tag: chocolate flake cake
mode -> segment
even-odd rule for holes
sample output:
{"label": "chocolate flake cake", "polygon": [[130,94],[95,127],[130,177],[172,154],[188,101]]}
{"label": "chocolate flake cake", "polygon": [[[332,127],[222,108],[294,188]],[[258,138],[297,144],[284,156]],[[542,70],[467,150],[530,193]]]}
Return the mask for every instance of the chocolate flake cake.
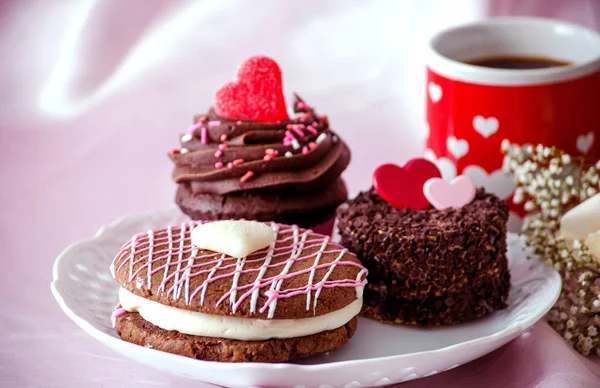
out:
{"label": "chocolate flake cake", "polygon": [[360,193],[357,198],[340,207],[337,213],[343,245],[355,252],[369,271],[368,282],[364,292],[363,315],[383,322],[422,325],[450,324],[478,318],[504,306],[508,295],[510,278],[506,256],[506,225],[508,217],[508,206],[495,195],[486,193],[483,189],[478,189],[473,201],[459,208],[415,210],[395,208],[383,199],[373,190]]}

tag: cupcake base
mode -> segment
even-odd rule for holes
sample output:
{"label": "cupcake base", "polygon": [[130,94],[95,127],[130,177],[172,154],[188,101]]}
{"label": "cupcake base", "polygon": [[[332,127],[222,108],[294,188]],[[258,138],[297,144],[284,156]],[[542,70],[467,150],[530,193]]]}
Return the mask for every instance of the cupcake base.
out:
{"label": "cupcake base", "polygon": [[285,190],[276,191],[262,190],[235,192],[223,195],[213,194],[193,193],[188,184],[180,184],[176,196],[176,202],[184,214],[195,220],[250,219],[260,221],[273,221],[286,224],[294,224],[304,228],[310,228],[330,221],[335,215],[336,208],[347,199],[347,190],[342,178],[320,191],[299,192],[289,188]]}
{"label": "cupcake base", "polygon": [[116,331],[123,340],[139,345],[192,358],[208,361],[229,362],[284,362],[316,355],[337,349],[344,345],[354,335],[358,319],[354,318],[345,325],[337,329],[302,337],[283,339],[273,339],[261,341],[246,341],[189,335],[162,329],[145,320],[137,313],[125,313],[116,319]]}

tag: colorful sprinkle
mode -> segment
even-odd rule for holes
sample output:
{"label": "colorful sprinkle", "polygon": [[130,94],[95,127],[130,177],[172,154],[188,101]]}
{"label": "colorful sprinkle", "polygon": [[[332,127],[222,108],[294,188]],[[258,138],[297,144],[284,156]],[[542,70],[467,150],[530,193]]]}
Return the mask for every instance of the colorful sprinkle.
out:
{"label": "colorful sprinkle", "polygon": [[203,125],[201,122],[199,122],[195,124],[188,128],[187,132],[192,135],[193,135],[195,131]]}
{"label": "colorful sprinkle", "polygon": [[180,153],[179,152],[179,150],[175,148],[172,149],[168,152],[172,155]]}
{"label": "colorful sprinkle", "polygon": [[283,155],[288,158],[293,156],[293,153],[289,151],[288,151]]}
{"label": "colorful sprinkle", "polygon": [[298,141],[299,140],[293,139],[291,142],[292,147],[296,150],[300,149],[300,145]]}
{"label": "colorful sprinkle", "polygon": [[220,162],[216,162],[215,164],[215,168],[220,169],[218,168],[222,168],[224,165],[223,163],[219,161]]}
{"label": "colorful sprinkle", "polygon": [[244,160],[242,159],[237,159],[232,162],[233,166],[237,166],[244,163]]}
{"label": "colorful sprinkle", "polygon": [[216,158],[220,158],[223,154],[222,149],[221,151],[220,149],[216,151],[214,155]]}
{"label": "colorful sprinkle", "polygon": [[233,169],[233,164],[234,163],[231,162],[227,163],[227,167],[231,169],[232,167]]}
{"label": "colorful sprinkle", "polygon": [[192,134],[188,133],[189,134],[186,134],[181,137],[181,141],[183,142],[187,142],[191,141],[193,137]]}
{"label": "colorful sprinkle", "polygon": [[243,122],[241,120],[237,120],[239,121],[236,121],[236,125],[241,125]]}
{"label": "colorful sprinkle", "polygon": [[223,142],[227,141],[228,137],[227,138],[227,134],[222,134],[220,137],[220,141]]}
{"label": "colorful sprinkle", "polygon": [[207,116],[203,115],[204,116],[200,116],[198,120],[198,122],[206,122],[208,120]]}
{"label": "colorful sprinkle", "polygon": [[221,123],[221,121],[216,120],[214,121],[210,121],[208,122],[208,126],[212,127],[217,126],[219,126]]}
{"label": "colorful sprinkle", "polygon": [[283,140],[283,144],[286,146],[290,146],[292,141],[292,139],[286,138]]}
{"label": "colorful sprinkle", "polygon": [[290,131],[286,131],[285,135],[285,139],[291,139],[289,140],[295,139],[295,135]]}
{"label": "colorful sprinkle", "polygon": [[274,158],[273,155],[269,154],[265,155],[263,158],[263,160],[268,161],[272,160]]}
{"label": "colorful sprinkle", "polygon": [[253,171],[249,171],[240,178],[240,182],[245,182],[252,178],[254,176],[254,172]]}
{"label": "colorful sprinkle", "polygon": [[319,144],[324,141],[327,137],[327,134],[325,133],[321,133],[317,138],[315,141],[318,145]]}
{"label": "colorful sprinkle", "polygon": [[318,132],[315,128],[309,125],[309,126],[306,127],[306,130],[312,134],[317,134]]}
{"label": "colorful sprinkle", "polygon": [[270,148],[265,150],[265,154],[270,155],[277,156],[279,154],[278,150],[272,149]]}
{"label": "colorful sprinkle", "polygon": [[203,144],[207,144],[208,141],[207,140],[208,134],[207,129],[206,127],[202,127],[201,134],[201,143]]}
{"label": "colorful sprinkle", "polygon": [[333,136],[332,139],[333,143],[337,143],[338,142],[338,138],[337,136]]}
{"label": "colorful sprinkle", "polygon": [[188,149],[186,148],[182,148],[180,151],[181,154],[184,154],[188,153]]}
{"label": "colorful sprinkle", "polygon": [[218,150],[223,150],[228,148],[228,145],[226,144],[219,144],[218,148],[220,149]]}
{"label": "colorful sprinkle", "polygon": [[298,102],[297,106],[299,110],[300,109],[308,109],[310,108],[306,103],[302,102]]}
{"label": "colorful sprinkle", "polygon": [[314,142],[310,142],[308,145],[309,149],[312,150],[316,148],[317,146],[318,145]]}

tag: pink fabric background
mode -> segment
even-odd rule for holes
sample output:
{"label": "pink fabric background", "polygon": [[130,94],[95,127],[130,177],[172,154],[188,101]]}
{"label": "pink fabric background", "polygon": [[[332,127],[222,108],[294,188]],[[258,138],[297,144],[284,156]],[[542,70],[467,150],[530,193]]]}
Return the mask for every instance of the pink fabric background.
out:
{"label": "pink fabric background", "polygon": [[[146,368],[121,357],[94,341],[64,316],[48,291],[54,257],[70,242],[94,233],[98,227],[121,215],[171,205],[174,192],[166,151],[177,144],[177,134],[190,124],[192,115],[208,108],[214,88],[233,77],[235,66],[246,57],[258,53],[274,56],[283,67],[286,93],[296,92],[329,116],[334,127],[353,148],[353,162],[345,175],[353,194],[369,185],[372,170],[383,161],[401,163],[421,152],[424,138],[424,49],[428,37],[438,29],[492,15],[535,15],[560,18],[600,30],[600,1],[516,0],[450,2],[442,0],[396,1],[304,1],[300,2],[207,0],[199,1],[0,1],[0,215],[1,272],[0,276],[0,387],[196,387],[201,385]],[[533,330],[505,347],[481,359],[444,374],[409,383],[404,387],[600,387],[600,362],[588,360],[575,354],[545,323],[538,323]]]}

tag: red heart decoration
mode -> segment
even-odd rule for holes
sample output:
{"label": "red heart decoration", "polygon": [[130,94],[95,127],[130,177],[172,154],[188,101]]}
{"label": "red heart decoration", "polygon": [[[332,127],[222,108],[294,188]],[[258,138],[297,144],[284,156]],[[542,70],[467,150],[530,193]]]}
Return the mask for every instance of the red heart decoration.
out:
{"label": "red heart decoration", "polygon": [[256,56],[248,59],[239,67],[236,80],[222,86],[215,94],[213,106],[217,114],[224,117],[264,122],[288,120],[287,110],[283,93],[281,71],[278,65],[273,59],[262,56]]}
{"label": "red heart decoration", "polygon": [[376,191],[380,196],[393,206],[397,208],[408,208],[417,210],[421,210],[429,208],[430,204],[423,192],[423,187],[426,181],[432,178],[441,178],[441,174],[438,168],[431,162],[422,158],[415,158],[406,163],[403,168],[393,164],[385,164],[378,167],[373,174],[373,184]]}

